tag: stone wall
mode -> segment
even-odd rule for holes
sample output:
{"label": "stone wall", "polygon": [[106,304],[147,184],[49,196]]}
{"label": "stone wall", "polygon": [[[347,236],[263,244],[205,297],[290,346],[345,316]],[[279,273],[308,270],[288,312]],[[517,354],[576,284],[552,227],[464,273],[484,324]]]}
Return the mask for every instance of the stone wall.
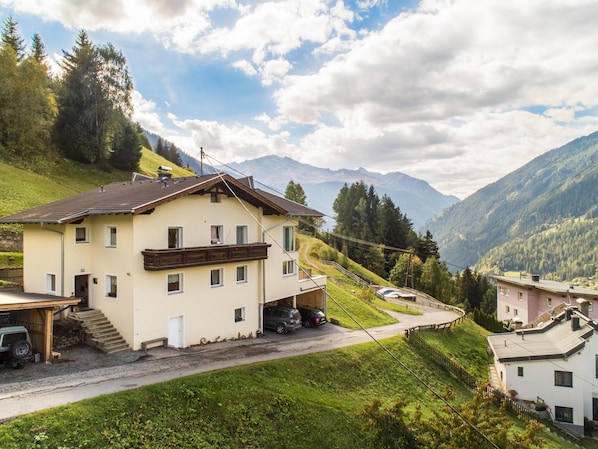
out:
{"label": "stone wall", "polygon": [[0,252],[23,252],[23,234],[6,230],[0,229]]}

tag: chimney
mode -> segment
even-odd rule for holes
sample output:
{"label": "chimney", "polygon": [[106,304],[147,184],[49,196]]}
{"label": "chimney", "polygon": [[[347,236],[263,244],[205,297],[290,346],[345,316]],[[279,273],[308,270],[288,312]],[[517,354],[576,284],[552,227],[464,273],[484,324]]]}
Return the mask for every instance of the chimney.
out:
{"label": "chimney", "polygon": [[576,331],[580,329],[580,318],[576,316],[573,316],[571,320],[571,325],[572,331]]}
{"label": "chimney", "polygon": [[587,300],[582,298],[580,298],[575,301],[578,303],[579,307],[579,311],[586,316],[589,317],[589,313],[590,301]]}
{"label": "chimney", "polygon": [[517,316],[512,319],[511,324],[512,328],[516,331],[522,329],[523,325],[523,320],[519,317]]}
{"label": "chimney", "polygon": [[540,276],[536,274],[532,275],[532,281],[535,282],[539,282],[540,280]]}

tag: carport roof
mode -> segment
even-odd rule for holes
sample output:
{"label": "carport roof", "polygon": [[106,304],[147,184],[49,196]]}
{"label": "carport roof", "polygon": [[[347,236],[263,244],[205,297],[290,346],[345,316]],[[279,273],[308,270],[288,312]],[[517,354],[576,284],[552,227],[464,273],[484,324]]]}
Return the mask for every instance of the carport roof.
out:
{"label": "carport roof", "polygon": [[15,292],[0,292],[0,311],[8,311],[49,308],[60,307],[79,304],[81,298],[70,298],[57,296],[53,295]]}

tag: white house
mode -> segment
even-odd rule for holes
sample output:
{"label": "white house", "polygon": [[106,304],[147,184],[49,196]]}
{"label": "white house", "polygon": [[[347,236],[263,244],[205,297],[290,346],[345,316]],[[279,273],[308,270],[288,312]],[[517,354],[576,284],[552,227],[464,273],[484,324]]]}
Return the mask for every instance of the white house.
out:
{"label": "white house", "polygon": [[[515,332],[489,335],[487,340],[494,355],[494,368],[498,376],[501,390],[506,393],[514,390],[517,394],[517,398],[535,402],[545,402],[553,420],[572,431],[582,435],[584,430],[584,418],[598,422],[598,349],[597,324],[575,308],[568,308],[540,327],[516,330]],[[582,300],[582,310],[587,311],[587,303]]]}
{"label": "white house", "polygon": [[262,330],[262,309],[265,303],[283,303],[289,305],[311,305],[325,309],[325,276],[308,276],[299,268],[295,234],[299,216],[322,216],[315,210],[254,188],[252,178],[238,180],[226,174],[219,173],[192,177],[145,179],[114,183],[61,200],[1,218],[0,222],[24,224],[24,291],[32,293],[45,293],[82,298],[81,306],[101,310],[133,349],[140,349],[142,342],[167,337],[172,346],[181,347],[227,339],[257,336]]}
{"label": "white house", "polygon": [[588,300],[589,310],[589,316],[594,320],[598,319],[598,291],[569,284],[543,279],[534,274],[531,278],[519,277],[491,276],[497,283],[497,317],[500,321],[509,322],[517,317],[525,324],[532,322],[545,313],[548,319],[550,314],[558,306],[575,305],[578,299]]}

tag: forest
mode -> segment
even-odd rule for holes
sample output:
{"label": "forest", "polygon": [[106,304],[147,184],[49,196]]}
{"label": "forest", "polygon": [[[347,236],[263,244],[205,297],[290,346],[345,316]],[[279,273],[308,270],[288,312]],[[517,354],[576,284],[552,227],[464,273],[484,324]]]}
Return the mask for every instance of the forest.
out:
{"label": "forest", "polygon": [[38,171],[62,156],[83,163],[134,171],[141,157],[141,145],[151,148],[138,125],[132,122],[133,109],[131,99],[133,84],[124,55],[110,44],[94,45],[84,30],[78,33],[75,46],[69,51],[63,51],[60,74],[54,75],[50,69],[41,35],[33,34],[29,48],[19,34],[18,25],[12,17],[7,17],[3,24],[0,49],[0,154],[3,159]]}
{"label": "forest", "polygon": [[[465,267],[453,275],[441,258],[437,244],[429,230],[423,236],[415,231],[410,220],[388,196],[379,197],[373,186],[367,186],[362,182],[357,182],[350,185],[345,184],[334,201],[336,225],[332,233],[318,233],[319,237],[336,250],[327,258],[344,266],[351,259],[397,286],[408,286],[424,292],[446,303],[459,306],[470,312],[478,309],[486,314],[493,314],[496,309],[496,288],[489,278],[469,267]],[[305,194],[300,184],[291,181],[285,191],[285,197],[306,205]],[[309,232],[314,226],[314,222],[303,222],[299,229]]]}

